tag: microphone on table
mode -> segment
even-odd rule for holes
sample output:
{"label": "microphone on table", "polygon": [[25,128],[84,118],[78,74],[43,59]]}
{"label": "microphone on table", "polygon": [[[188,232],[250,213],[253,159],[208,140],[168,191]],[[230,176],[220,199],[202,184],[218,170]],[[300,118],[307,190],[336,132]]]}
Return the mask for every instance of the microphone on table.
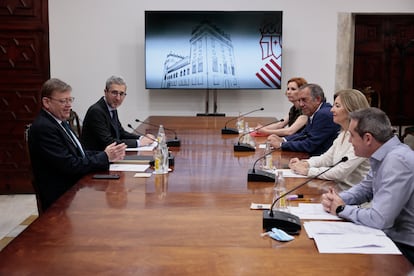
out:
{"label": "microphone on table", "polygon": [[[135,135],[136,134],[142,136],[144,136],[152,140],[158,144],[158,140],[141,133],[137,131],[133,128],[131,124],[128,124],[128,127],[132,129]],[[169,150],[168,155],[169,166],[174,166],[175,157],[172,155],[170,151]],[[154,166],[154,160],[153,160],[149,162],[150,166]]]}
{"label": "microphone on table", "polygon": [[158,143],[157,139],[155,139],[145,134],[139,132],[135,129],[133,128],[131,124],[128,124],[127,126],[132,129],[134,134],[141,136],[143,136],[153,141],[153,142],[157,142]]}
{"label": "microphone on table", "polygon": [[[180,139],[177,138],[177,133],[173,129],[167,128],[164,127],[165,130],[173,132],[175,136],[174,139],[166,141],[168,147],[180,147],[181,143]],[[155,127],[159,127],[158,125],[152,124],[144,121],[138,120],[140,119],[135,119],[136,122],[138,122],[149,125]]]}
{"label": "microphone on table", "polygon": [[234,128],[227,128],[227,124],[232,121],[240,118],[241,117],[242,117],[257,111],[262,111],[264,110],[263,106],[262,108],[257,109],[243,114],[238,116],[239,117],[233,118],[231,119],[226,122],[224,127],[221,131],[222,134],[239,134],[239,130]]}
{"label": "microphone on table", "polygon": [[249,144],[240,142],[243,137],[254,132],[259,130],[262,128],[275,123],[279,122],[279,120],[278,120],[271,122],[262,126],[261,127],[245,133],[240,136],[237,143],[234,144],[234,151],[236,152],[245,151],[243,152],[250,151],[255,151],[255,147]]}
{"label": "microphone on table", "polygon": [[267,153],[263,155],[254,162],[253,167],[253,168],[248,170],[248,181],[257,182],[274,182],[275,180],[275,174],[273,173],[262,170],[255,170],[255,166],[258,161],[262,159],[276,151],[277,150],[272,150]]}
{"label": "microphone on table", "polygon": [[273,210],[274,205],[282,198],[313,180],[317,178],[321,175],[325,173],[339,164],[348,160],[348,156],[344,156],[342,159],[322,172],[315,176],[310,178],[301,184],[286,192],[275,199],[271,205],[269,210],[263,210],[263,229],[269,231],[273,228],[277,228],[285,231],[290,234],[298,234],[301,229],[301,225],[300,218],[297,216],[287,212],[275,210]]}
{"label": "microphone on table", "polygon": [[[275,180],[275,174],[273,173],[262,170],[256,170],[255,167],[256,163],[260,160],[271,154],[277,150],[271,150],[256,160],[253,165],[253,168],[248,170],[248,181],[255,182],[274,182]],[[289,141],[292,141],[301,140],[309,136],[306,132],[304,134],[293,139]]]}

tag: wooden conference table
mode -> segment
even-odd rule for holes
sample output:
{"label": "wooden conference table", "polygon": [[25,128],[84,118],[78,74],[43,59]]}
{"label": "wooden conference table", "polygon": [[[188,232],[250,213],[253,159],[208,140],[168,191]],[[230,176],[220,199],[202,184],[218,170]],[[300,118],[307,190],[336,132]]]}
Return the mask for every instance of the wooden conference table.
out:
{"label": "wooden conference table", "polygon": [[[314,241],[308,238],[304,229],[293,241],[286,243],[277,242],[267,237],[262,238],[262,211],[249,210],[251,202],[271,203],[273,183],[247,183],[247,171],[264,152],[260,149],[252,152],[233,152],[233,144],[239,139],[233,135],[222,135],[220,130],[230,118],[226,117],[171,117],[151,116],[147,122],[176,130],[181,142],[181,148],[171,148],[175,157],[174,171],[166,175],[153,175],[148,178],[133,178],[134,172],[120,172],[121,178],[117,180],[92,180],[92,173],[81,180],[0,253],[0,275],[233,275],[263,275],[267,274],[294,275],[405,275],[414,268],[402,255],[322,254],[318,253]],[[316,179],[297,191],[318,201],[320,196],[333,183]],[[305,154],[276,151],[273,156],[279,166],[285,166],[292,156],[306,157]],[[258,122],[271,122],[273,118],[246,118],[252,127]],[[287,179],[288,188],[301,183],[304,179]],[[138,130],[156,133],[156,129],[141,124]],[[258,144],[266,138],[256,138]],[[169,138],[174,135],[166,131]]]}

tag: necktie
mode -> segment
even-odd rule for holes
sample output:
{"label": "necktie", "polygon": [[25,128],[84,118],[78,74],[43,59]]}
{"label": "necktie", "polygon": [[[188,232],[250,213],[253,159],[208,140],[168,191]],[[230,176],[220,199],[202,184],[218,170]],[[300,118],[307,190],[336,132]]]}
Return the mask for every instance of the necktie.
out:
{"label": "necktie", "polygon": [[120,139],[119,131],[119,127],[118,120],[117,110],[116,109],[111,111],[112,115],[112,121],[115,131],[116,135],[116,139]]}
{"label": "necktie", "polygon": [[69,137],[72,141],[76,147],[82,155],[82,157],[85,157],[85,154],[79,141],[76,136],[71,129],[69,125],[66,121],[62,121],[62,123],[61,123]]}

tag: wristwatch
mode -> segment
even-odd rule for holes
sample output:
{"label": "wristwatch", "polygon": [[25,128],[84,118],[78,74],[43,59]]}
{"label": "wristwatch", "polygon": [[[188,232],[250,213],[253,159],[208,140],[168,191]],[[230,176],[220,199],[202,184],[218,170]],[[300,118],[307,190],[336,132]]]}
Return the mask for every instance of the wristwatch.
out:
{"label": "wristwatch", "polygon": [[336,213],[337,215],[344,210],[345,206],[346,205],[339,205],[336,209]]}

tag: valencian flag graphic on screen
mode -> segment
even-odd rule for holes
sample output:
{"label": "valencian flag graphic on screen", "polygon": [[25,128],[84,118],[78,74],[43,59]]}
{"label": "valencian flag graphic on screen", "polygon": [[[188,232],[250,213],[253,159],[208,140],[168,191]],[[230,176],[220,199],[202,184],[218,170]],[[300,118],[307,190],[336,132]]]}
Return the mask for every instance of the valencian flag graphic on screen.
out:
{"label": "valencian flag graphic on screen", "polygon": [[145,76],[147,89],[280,89],[282,72],[282,11],[145,11]]}
{"label": "valencian flag graphic on screen", "polygon": [[279,33],[275,32],[274,26],[268,25],[261,29],[261,35],[260,44],[262,52],[262,60],[266,62],[259,72],[256,73],[257,78],[261,80],[266,86],[276,88],[281,88],[281,73],[282,69],[281,64],[282,48],[281,41],[281,37]]}

